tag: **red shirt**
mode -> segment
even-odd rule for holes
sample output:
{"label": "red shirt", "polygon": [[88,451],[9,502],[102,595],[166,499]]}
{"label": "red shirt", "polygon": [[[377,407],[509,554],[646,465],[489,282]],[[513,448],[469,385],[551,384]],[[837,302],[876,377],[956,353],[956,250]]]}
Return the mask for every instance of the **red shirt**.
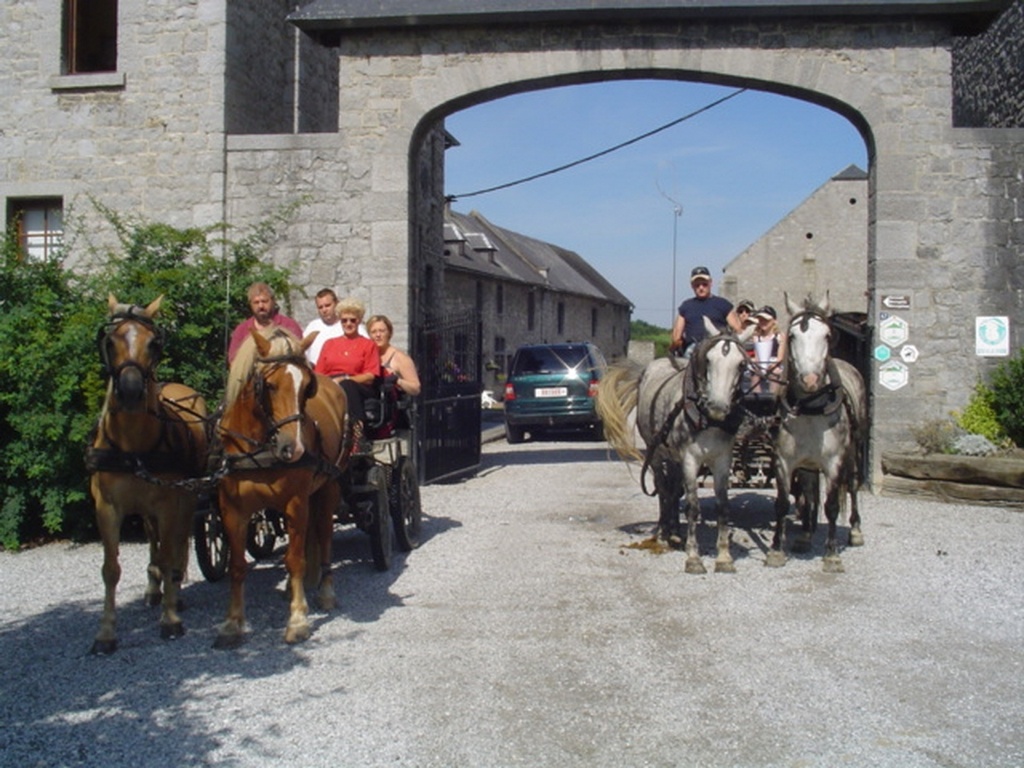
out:
{"label": "red shirt", "polygon": [[314,370],[318,373],[333,376],[345,374],[352,376],[370,372],[376,377],[381,376],[381,367],[379,351],[375,342],[363,336],[350,337],[342,336],[327,340],[322,348]]}

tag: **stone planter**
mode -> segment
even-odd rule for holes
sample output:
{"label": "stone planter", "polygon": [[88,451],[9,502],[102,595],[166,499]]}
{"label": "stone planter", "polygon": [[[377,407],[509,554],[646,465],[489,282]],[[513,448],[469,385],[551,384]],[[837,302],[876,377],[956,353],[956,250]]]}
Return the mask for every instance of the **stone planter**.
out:
{"label": "stone planter", "polygon": [[936,454],[921,455],[899,454],[882,454],[882,494],[895,496],[914,495],[948,502],[1009,507],[1024,509],[1024,459],[1017,457],[977,457]]}

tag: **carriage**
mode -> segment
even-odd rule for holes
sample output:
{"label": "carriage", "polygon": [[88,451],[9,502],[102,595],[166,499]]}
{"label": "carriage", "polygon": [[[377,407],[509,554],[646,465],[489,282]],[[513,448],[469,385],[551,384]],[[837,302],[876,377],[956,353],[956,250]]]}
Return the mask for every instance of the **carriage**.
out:
{"label": "carriage", "polygon": [[[346,469],[337,476],[342,488],[341,501],[335,517],[336,524],[353,524],[368,535],[373,563],[378,571],[390,570],[394,547],[404,553],[418,547],[422,520],[413,431],[415,400],[398,391],[391,381],[385,380],[380,383],[377,397],[366,400],[365,424],[369,440],[367,449],[352,454]],[[203,577],[212,582],[221,580],[227,572],[228,548],[215,493],[201,495],[193,523],[193,535],[196,558]],[[270,557],[286,536],[283,514],[279,510],[265,508],[253,515],[249,523],[246,539],[246,550],[256,561]]]}

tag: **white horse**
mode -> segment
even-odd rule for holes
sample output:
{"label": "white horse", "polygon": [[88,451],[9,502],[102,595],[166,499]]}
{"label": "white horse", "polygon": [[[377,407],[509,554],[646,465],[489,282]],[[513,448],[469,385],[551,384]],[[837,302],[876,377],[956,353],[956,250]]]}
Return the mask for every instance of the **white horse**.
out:
{"label": "white horse", "polygon": [[831,324],[828,319],[829,298],[827,293],[820,305],[808,298],[801,307],[784,296],[790,315],[785,370],[787,383],[779,402],[779,422],[774,441],[776,456],[776,528],[766,564],[775,567],[785,565],[786,558],[782,549],[792,481],[795,472],[799,481],[805,537],[809,537],[816,521],[819,470],[825,480],[825,510],[828,526],[824,563],[825,572],[843,572],[836,541],[836,525],[843,492],[850,496],[850,545],[862,544],[857,496],[860,480],[861,449],[867,416],[866,391],[862,377],[853,366],[830,355]]}
{"label": "white horse", "polygon": [[[744,414],[737,406],[747,360],[742,344],[754,331],[752,326],[740,336],[721,332],[705,318],[707,338],[698,345],[688,363],[672,358],[659,358],[643,367],[629,361],[611,366],[599,387],[597,406],[607,440],[622,458],[642,460],[641,484],[648,469],[653,470],[660,507],[658,532],[664,540],[679,540],[679,499],[687,494],[686,573],[706,574],[699,553],[696,532],[699,510],[697,479],[702,466],[707,466],[713,474],[718,517],[716,572],[735,572],[729,548],[729,526],[728,489],[733,443]],[[636,424],[647,450],[643,454],[636,448],[627,416],[636,409]]]}

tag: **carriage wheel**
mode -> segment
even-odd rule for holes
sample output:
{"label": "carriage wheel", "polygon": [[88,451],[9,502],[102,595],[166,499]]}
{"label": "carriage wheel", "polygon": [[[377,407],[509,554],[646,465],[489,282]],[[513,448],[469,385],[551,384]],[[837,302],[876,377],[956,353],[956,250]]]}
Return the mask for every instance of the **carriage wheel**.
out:
{"label": "carriage wheel", "polygon": [[204,577],[211,582],[220,581],[226,574],[228,562],[228,546],[221,518],[214,499],[208,497],[195,512],[193,523],[194,544],[197,562]]}
{"label": "carriage wheel", "polygon": [[388,497],[388,483],[387,474],[382,466],[372,466],[367,474],[367,484],[374,488],[370,496],[372,503],[372,518],[368,527],[373,561],[377,571],[386,571],[390,569],[393,550],[392,525]]}
{"label": "carriage wheel", "polygon": [[246,540],[246,549],[253,558],[257,560],[266,559],[273,553],[277,539],[274,523],[271,518],[272,510],[261,509],[252,516],[249,523]]}
{"label": "carriage wheel", "polygon": [[419,546],[422,521],[422,512],[417,474],[411,459],[407,457],[400,457],[392,473],[390,492],[390,511],[394,526],[396,541],[399,551],[408,552]]}

